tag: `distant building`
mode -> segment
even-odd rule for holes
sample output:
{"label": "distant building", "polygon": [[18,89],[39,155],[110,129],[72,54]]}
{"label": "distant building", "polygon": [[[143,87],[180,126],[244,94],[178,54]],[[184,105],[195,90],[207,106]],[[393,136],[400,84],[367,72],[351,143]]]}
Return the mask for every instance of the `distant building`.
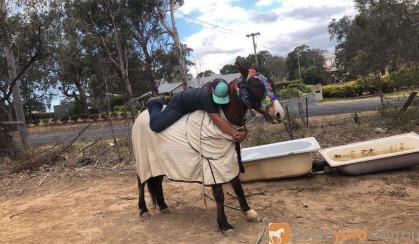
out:
{"label": "distant building", "polygon": [[329,55],[324,55],[325,65],[325,69],[330,72],[335,72],[337,70],[336,67],[336,56],[333,54],[327,54]]}
{"label": "distant building", "polygon": [[[189,83],[189,87],[197,88],[201,87],[206,83],[213,81],[215,79],[223,79],[227,81],[227,83],[229,83],[235,79],[240,78],[241,74],[239,73],[235,73],[233,74],[229,74],[225,75],[219,74],[214,74],[210,76],[207,77],[193,78],[187,83]],[[181,82],[177,82],[169,83],[162,80],[158,88],[158,93],[161,94],[167,94],[174,95],[182,91],[183,91],[182,83]]]}

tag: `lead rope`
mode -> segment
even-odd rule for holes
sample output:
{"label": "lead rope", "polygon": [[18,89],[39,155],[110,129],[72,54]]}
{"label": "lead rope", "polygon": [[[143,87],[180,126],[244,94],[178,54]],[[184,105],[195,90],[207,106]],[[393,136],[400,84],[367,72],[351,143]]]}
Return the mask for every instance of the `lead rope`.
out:
{"label": "lead rope", "polygon": [[202,130],[203,122],[206,114],[208,113],[204,113],[204,114],[201,121],[199,132],[199,155],[201,163],[202,182],[201,186],[202,186],[203,199],[205,207],[205,209],[206,213],[208,209],[206,199],[206,192],[204,180],[204,165],[202,153],[202,143],[201,139],[202,135],[201,136]]}
{"label": "lead rope", "polygon": [[[236,93],[238,97],[239,100],[240,108],[241,115],[243,119],[243,127],[247,135],[247,130],[246,123],[245,114],[243,114],[243,108],[244,106],[242,100],[240,96],[240,93],[238,88],[236,88]],[[259,220],[262,224],[262,229],[259,233],[258,237],[255,243],[258,244],[261,242],[265,233],[265,230],[266,226],[264,221],[262,217],[260,217]],[[250,107],[249,109],[251,109]]]}
{"label": "lead rope", "polygon": [[[202,184],[201,182],[203,197],[206,212],[208,209],[206,199],[207,198],[215,202],[216,201],[212,198],[206,193],[204,179],[204,165],[202,153],[202,143],[201,139],[202,135],[202,128],[204,119],[206,115],[206,113],[204,113],[204,114],[201,121],[199,132],[199,154],[201,162],[202,168],[201,166],[202,178]],[[258,220],[262,223],[262,229],[259,233],[258,237],[255,243],[258,244],[261,242],[265,232],[265,223],[262,217]],[[237,94],[239,99],[241,108],[240,107],[241,114],[243,118],[243,126],[247,134],[247,130],[245,121],[243,113],[243,106],[239,94]],[[225,204],[222,205],[225,206],[225,207],[242,212],[240,208],[232,206]]]}

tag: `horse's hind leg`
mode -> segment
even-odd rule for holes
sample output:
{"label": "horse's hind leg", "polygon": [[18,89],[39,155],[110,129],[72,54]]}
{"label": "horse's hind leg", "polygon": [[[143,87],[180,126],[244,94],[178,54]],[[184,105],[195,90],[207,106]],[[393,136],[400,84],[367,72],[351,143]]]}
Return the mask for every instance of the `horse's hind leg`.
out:
{"label": "horse's hind leg", "polygon": [[161,212],[164,213],[168,213],[170,212],[166,203],[165,202],[164,198],[163,189],[162,185],[164,176],[159,176],[155,178],[154,187],[156,199],[158,205]]}
{"label": "horse's hind leg", "polygon": [[213,193],[217,208],[217,221],[220,230],[225,231],[232,229],[234,227],[229,224],[225,215],[224,208],[224,195],[222,187],[222,185],[218,184],[212,186]]}
{"label": "horse's hind leg", "polygon": [[137,181],[139,192],[139,199],[138,206],[140,210],[140,216],[143,217],[149,217],[150,215],[147,208],[144,193],[145,183],[141,183],[140,179],[137,174]]}
{"label": "horse's hind leg", "polygon": [[245,214],[246,218],[250,221],[254,221],[258,220],[257,212],[250,208],[246,200],[241,183],[239,177],[240,176],[237,176],[230,182],[234,190],[239,202],[241,209]]}

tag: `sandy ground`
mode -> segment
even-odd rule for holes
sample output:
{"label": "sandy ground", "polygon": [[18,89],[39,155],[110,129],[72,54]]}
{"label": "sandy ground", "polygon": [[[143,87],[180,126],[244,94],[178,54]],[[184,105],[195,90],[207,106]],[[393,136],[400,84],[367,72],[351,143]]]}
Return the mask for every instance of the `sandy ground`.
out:
{"label": "sandy ground", "polygon": [[[46,176],[46,172],[39,172],[28,177],[21,176],[14,179],[3,179],[0,201],[0,234],[2,243],[254,243],[263,224],[246,222],[242,214],[234,210],[227,209],[226,213],[230,223],[235,227],[234,233],[226,237],[218,231],[215,216],[215,205],[210,200],[206,212],[200,192],[200,185],[165,181],[164,186],[167,203],[172,211],[169,215],[153,211],[151,219],[141,219],[138,215],[135,170],[131,167],[122,171],[91,175],[81,172],[93,172],[97,170],[92,166],[76,169],[81,173],[70,177]],[[250,204],[264,219],[266,223],[273,222],[288,223],[291,227],[291,237],[294,243],[331,243],[334,239],[333,231],[368,229],[369,239],[375,243],[419,243],[419,235],[416,240],[388,238],[383,234],[397,232],[403,233],[411,231],[419,232],[419,166],[408,170],[353,177],[337,175],[320,175],[275,181],[244,184]],[[237,201],[231,195],[232,191],[229,186],[225,186],[226,202],[232,205],[237,205]],[[267,234],[262,243],[268,243]]]}
{"label": "sandy ground", "polygon": [[[140,219],[137,204],[137,189],[135,166],[129,159],[123,163],[117,163],[114,151],[109,149],[109,140],[96,144],[86,157],[93,157],[95,163],[83,167],[78,162],[85,154],[79,152],[86,144],[76,146],[64,156],[65,160],[57,162],[51,167],[45,165],[34,171],[11,173],[12,161],[0,158],[0,243],[255,243],[263,224],[247,222],[241,212],[226,208],[226,215],[236,231],[227,237],[217,229],[215,204],[209,200],[207,212],[202,198],[200,185],[165,181],[164,186],[166,200],[172,212],[164,215],[154,210],[150,219]],[[335,174],[326,174],[279,180],[244,184],[250,205],[262,216],[266,224],[272,222],[290,224],[292,243],[331,243],[346,233],[368,233],[368,241],[375,243],[419,243],[419,166],[404,170],[352,177]],[[382,126],[382,119],[372,120],[369,114],[362,114],[360,125],[353,124],[352,117],[328,120],[311,121],[311,127],[297,130],[298,137],[315,136],[323,148],[407,132],[396,129],[389,129],[387,134],[373,132],[377,126]],[[250,131],[245,147],[278,141],[290,140],[283,127],[262,125]],[[229,186],[224,185],[226,204],[239,206]],[[419,133],[419,122],[416,118],[408,129]],[[150,198],[146,193],[146,199],[151,209]],[[262,243],[268,243],[267,232]],[[25,157],[36,157],[36,152]],[[105,151],[111,153],[99,157]]]}

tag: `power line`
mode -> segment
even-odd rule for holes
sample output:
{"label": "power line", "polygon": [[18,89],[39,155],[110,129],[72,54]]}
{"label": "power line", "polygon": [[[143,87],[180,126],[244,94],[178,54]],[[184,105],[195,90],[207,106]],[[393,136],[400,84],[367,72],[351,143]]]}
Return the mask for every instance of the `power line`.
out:
{"label": "power line", "polygon": [[182,15],[182,16],[187,18],[192,19],[201,23],[211,26],[215,28],[221,29],[226,31],[238,34],[243,34],[238,32],[221,26],[211,23],[207,21],[202,20],[187,14],[179,10],[177,10],[178,13]]}

